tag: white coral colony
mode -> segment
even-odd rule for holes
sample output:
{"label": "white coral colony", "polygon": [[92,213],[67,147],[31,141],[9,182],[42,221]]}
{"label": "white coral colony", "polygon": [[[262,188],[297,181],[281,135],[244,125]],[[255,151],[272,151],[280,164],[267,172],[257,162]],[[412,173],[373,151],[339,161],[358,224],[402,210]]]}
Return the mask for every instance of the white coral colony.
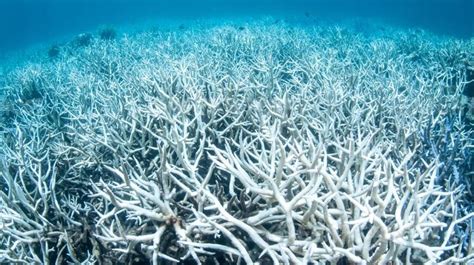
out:
{"label": "white coral colony", "polygon": [[466,60],[473,57],[473,43],[440,38],[421,31],[410,32],[388,28],[367,36],[353,30],[350,25],[306,27],[265,20],[239,25],[198,23],[175,30],[156,30],[123,36],[112,31],[113,39],[86,34],[69,44],[54,47],[46,57],[9,71],[0,77],[3,92],[0,147],[0,263],[46,264],[135,263],[172,264],[187,261],[191,264],[447,264],[469,262],[474,258],[471,232],[473,216],[471,186],[473,155],[472,125],[462,93],[466,83]]}

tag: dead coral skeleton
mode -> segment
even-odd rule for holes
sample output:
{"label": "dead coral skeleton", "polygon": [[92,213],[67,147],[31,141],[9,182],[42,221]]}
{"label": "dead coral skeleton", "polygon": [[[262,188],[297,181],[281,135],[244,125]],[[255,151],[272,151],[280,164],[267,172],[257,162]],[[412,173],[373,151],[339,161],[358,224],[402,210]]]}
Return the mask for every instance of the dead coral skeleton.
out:
{"label": "dead coral skeleton", "polygon": [[[438,49],[462,49],[472,53],[473,47],[448,40],[412,39],[404,32],[392,31],[401,37],[395,40],[379,36],[368,38],[342,28],[302,28],[259,22],[240,30],[231,26],[205,27],[174,33],[157,32],[140,34],[110,42],[92,40],[90,45],[71,53],[70,59],[45,62],[38,73],[26,67],[9,73],[5,88],[7,100],[13,105],[16,114],[3,121],[0,182],[0,262],[31,263],[93,263],[150,261],[154,264],[171,264],[186,260],[207,264],[240,263],[306,264],[345,261],[356,264],[460,263],[473,260],[472,236],[464,237],[474,216],[468,179],[472,177],[472,132],[465,123],[460,97],[466,77],[456,57],[446,60],[447,52],[439,54]],[[40,79],[36,100],[22,101],[23,80]]]}

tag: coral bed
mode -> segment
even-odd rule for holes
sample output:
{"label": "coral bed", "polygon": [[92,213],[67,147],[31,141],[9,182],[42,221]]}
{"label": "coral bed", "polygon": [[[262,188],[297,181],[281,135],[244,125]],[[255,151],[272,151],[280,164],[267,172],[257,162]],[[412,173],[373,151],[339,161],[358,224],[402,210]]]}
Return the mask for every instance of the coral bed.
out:
{"label": "coral bed", "polygon": [[174,30],[156,30],[104,39],[92,37],[85,46],[62,45],[54,58],[40,58],[5,74],[1,81],[4,95],[0,144],[0,262],[8,263],[187,264],[359,264],[460,263],[474,259],[472,232],[473,122],[467,115],[471,109],[462,95],[469,65],[473,62],[474,42],[437,37],[422,31],[402,31],[385,27],[364,33],[351,26],[304,26],[264,20],[241,25],[200,25]]}

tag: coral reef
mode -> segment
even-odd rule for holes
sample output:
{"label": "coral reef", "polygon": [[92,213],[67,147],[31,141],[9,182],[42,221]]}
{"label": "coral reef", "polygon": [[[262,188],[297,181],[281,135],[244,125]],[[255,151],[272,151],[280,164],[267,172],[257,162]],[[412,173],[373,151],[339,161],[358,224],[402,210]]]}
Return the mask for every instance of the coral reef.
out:
{"label": "coral reef", "polygon": [[59,46],[58,45],[54,45],[50,47],[48,51],[48,56],[53,59],[58,57],[59,56],[61,51]]}
{"label": "coral reef", "polygon": [[269,23],[265,20],[246,24],[240,28],[230,25],[210,26],[198,23],[175,32],[155,31],[129,35],[110,43],[87,37],[87,44],[58,60],[47,60],[11,71],[1,78],[10,116],[2,121],[0,145],[0,263],[178,264],[382,264],[459,263],[473,261],[473,130],[461,99],[466,80],[465,56],[473,56],[473,43],[441,38],[422,31],[403,31],[386,27],[383,31],[362,35],[347,25],[306,27],[281,23]]}
{"label": "coral reef", "polygon": [[116,30],[114,28],[110,27],[106,27],[106,28],[101,29],[98,34],[102,40],[112,40],[116,38],[117,34]]}
{"label": "coral reef", "polygon": [[[73,41],[74,45],[78,47],[85,47],[91,45],[93,38],[94,38],[92,34],[88,33],[80,33],[82,34],[78,34]],[[103,35],[107,35],[103,30],[100,34],[101,38],[107,37]],[[113,33],[114,35],[116,34],[114,33]]]}

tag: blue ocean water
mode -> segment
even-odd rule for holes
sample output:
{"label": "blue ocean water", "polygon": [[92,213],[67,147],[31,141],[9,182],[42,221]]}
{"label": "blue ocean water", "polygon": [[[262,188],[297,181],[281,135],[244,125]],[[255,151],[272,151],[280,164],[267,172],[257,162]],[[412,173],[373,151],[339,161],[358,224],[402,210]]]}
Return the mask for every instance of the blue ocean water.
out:
{"label": "blue ocean water", "polygon": [[218,18],[248,16],[269,15],[283,18],[297,16],[309,16],[313,19],[321,19],[338,20],[352,18],[376,18],[398,25],[413,27],[421,27],[440,34],[466,38],[474,36],[474,20],[472,16],[474,9],[474,0],[363,0],[359,1],[345,0],[332,1],[328,0],[240,0],[205,0],[201,1],[183,0],[63,0],[2,0],[0,4],[0,52],[20,49],[35,43],[49,40],[94,29],[103,24],[123,24],[140,22],[144,20],[173,18],[184,19],[207,18]]}

